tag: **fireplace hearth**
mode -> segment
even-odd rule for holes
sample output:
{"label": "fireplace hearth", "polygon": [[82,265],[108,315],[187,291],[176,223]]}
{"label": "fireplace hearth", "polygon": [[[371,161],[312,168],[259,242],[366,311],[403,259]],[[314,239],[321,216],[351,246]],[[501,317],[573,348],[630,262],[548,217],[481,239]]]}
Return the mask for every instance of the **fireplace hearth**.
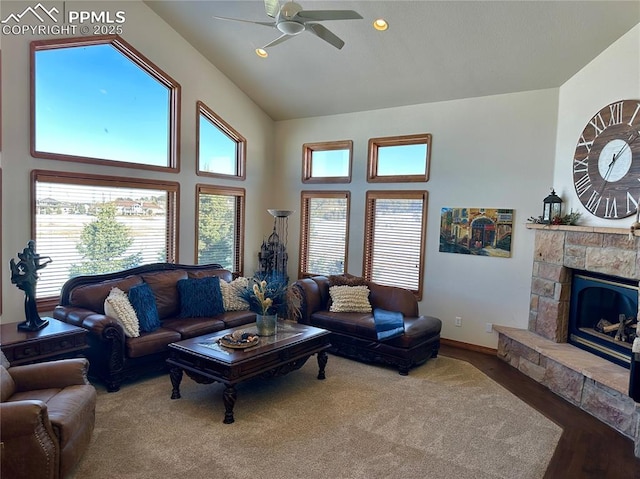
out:
{"label": "fireplace hearth", "polygon": [[636,330],[638,306],[638,282],[618,277],[583,271],[573,270],[572,280],[569,319],[568,342],[576,346],[627,368],[630,368],[632,343],[636,336]]}
{"label": "fireplace hearth", "polygon": [[[589,342],[596,338],[608,345],[613,344],[622,349],[623,356],[630,347],[620,340],[623,335],[631,335],[626,328],[623,332],[618,323],[621,315],[639,318],[638,299],[640,276],[640,230],[629,235],[629,229],[579,226],[530,224],[527,228],[535,230],[535,238],[528,328],[524,329],[493,325],[498,334],[498,356],[528,376],[544,385],[557,394],[635,441],[635,455],[640,458],[640,403],[636,403],[637,395],[631,396],[631,375],[628,368],[599,354],[568,343],[574,281],[575,271],[586,272],[590,280],[599,275],[613,276],[617,284],[620,277],[630,279],[621,281],[624,291],[614,290],[623,297],[635,300],[627,310],[626,301],[605,288],[580,308],[597,311],[587,319],[588,325],[581,324],[577,329],[589,330]],[[601,304],[622,303],[615,307],[601,309]],[[588,283],[587,288],[602,288],[601,284]],[[604,329],[615,329],[613,336]],[[619,342],[614,338],[620,332]],[[632,287],[629,295],[626,286]]]}

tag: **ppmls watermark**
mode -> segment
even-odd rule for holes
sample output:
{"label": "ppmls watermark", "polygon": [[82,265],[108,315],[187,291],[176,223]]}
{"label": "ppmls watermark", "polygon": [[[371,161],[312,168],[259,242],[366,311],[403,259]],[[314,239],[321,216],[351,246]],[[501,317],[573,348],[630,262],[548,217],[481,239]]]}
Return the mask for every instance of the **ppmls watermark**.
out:
{"label": "ppmls watermark", "polygon": [[113,12],[109,11],[81,10],[65,10],[61,13],[57,7],[47,8],[38,2],[35,6],[29,6],[19,13],[12,13],[0,21],[2,33],[6,35],[24,35],[28,34],[35,35],[92,35],[121,34],[126,20],[126,13],[121,10]]}

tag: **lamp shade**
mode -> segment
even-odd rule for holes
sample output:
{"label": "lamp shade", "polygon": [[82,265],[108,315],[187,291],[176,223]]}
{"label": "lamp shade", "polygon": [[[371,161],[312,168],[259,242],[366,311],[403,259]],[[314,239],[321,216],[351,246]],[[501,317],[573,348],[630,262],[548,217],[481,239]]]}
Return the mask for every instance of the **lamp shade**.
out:
{"label": "lamp shade", "polygon": [[552,189],[551,194],[546,197],[543,201],[543,213],[542,217],[543,223],[549,224],[553,223],[555,218],[561,218],[562,204],[563,200],[557,196],[554,189]]}

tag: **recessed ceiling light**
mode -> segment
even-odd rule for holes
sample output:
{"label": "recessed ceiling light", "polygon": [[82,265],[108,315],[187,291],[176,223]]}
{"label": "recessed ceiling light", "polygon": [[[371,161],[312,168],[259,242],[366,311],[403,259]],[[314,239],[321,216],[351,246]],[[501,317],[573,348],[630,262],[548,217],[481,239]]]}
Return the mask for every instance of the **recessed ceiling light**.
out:
{"label": "recessed ceiling light", "polygon": [[388,29],[388,24],[385,19],[380,18],[376,19],[373,23],[374,28],[379,31],[384,31]]}
{"label": "recessed ceiling light", "polygon": [[255,51],[258,56],[262,58],[264,58],[268,57],[268,54],[266,50],[262,48],[257,48]]}

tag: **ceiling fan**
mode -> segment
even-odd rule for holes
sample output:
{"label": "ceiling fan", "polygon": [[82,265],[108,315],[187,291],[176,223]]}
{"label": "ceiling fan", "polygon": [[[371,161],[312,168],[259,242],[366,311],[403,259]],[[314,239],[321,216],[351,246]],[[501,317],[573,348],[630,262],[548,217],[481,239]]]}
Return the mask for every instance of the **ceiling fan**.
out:
{"label": "ceiling fan", "polygon": [[266,14],[275,20],[271,22],[263,22],[216,16],[212,18],[250,23],[275,28],[283,34],[264,46],[264,49],[277,45],[306,30],[339,49],[344,46],[345,42],[317,21],[363,19],[361,15],[352,10],[304,10],[297,2],[289,1],[280,6],[279,0],[264,0]]}

